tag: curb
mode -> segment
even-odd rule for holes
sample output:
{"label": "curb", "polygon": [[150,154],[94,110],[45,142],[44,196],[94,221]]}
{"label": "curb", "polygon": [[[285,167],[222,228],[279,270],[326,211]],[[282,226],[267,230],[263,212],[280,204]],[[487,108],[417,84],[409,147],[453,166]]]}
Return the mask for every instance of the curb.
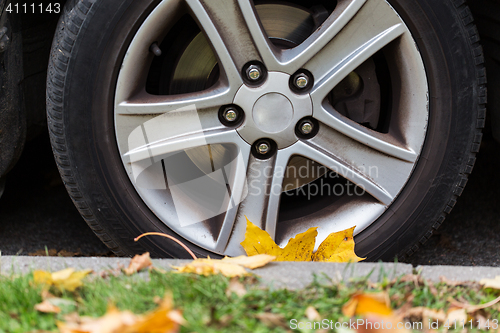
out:
{"label": "curb", "polygon": [[[273,288],[301,289],[313,282],[315,276],[322,282],[347,280],[353,278],[363,278],[369,276],[369,281],[376,282],[385,278],[392,279],[398,276],[412,274],[416,271],[424,278],[433,281],[439,281],[441,275],[452,281],[478,281],[484,278],[493,278],[500,275],[500,267],[474,267],[452,266],[418,266],[415,271],[411,264],[395,263],[357,263],[353,264],[314,262],[273,262],[264,267],[253,270],[256,275],[260,277],[263,284]],[[70,267],[77,269],[92,269],[97,272],[122,266],[127,267],[130,262],[130,258],[116,258],[86,257],[76,258],[54,257],[2,256],[0,260],[0,275],[24,274],[36,269],[55,271]],[[153,266],[166,270],[171,270],[171,266],[187,263],[192,260],[166,259],[153,259]]]}

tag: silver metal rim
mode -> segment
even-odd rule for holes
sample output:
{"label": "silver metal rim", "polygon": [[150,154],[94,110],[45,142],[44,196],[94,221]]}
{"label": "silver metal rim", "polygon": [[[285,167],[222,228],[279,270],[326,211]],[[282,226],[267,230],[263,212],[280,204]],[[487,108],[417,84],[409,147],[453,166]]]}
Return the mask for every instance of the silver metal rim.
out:
{"label": "silver metal rim", "polygon": [[[116,137],[123,164],[136,191],[157,217],[171,229],[190,242],[214,253],[236,255],[244,253],[240,243],[244,238],[247,217],[267,232],[283,247],[291,237],[312,227],[319,227],[317,245],[331,233],[356,226],[355,235],[375,221],[385,212],[407,183],[418,160],[425,138],[428,119],[428,90],[426,73],[422,59],[410,31],[396,11],[384,0],[339,0],[337,6],[323,24],[298,46],[291,49],[280,50],[269,41],[250,0],[163,0],[147,17],[133,39],[123,60],[117,81],[114,112]],[[144,88],[145,76],[154,55],[148,51],[153,43],[162,39],[180,13],[192,14],[209,41],[217,58],[221,74],[216,85],[201,92],[176,95],[149,95]],[[375,132],[341,115],[326,101],[326,96],[348,75],[376,53],[386,47],[391,47],[390,66],[399,76],[398,93],[388,133]],[[307,215],[278,222],[278,216],[284,171],[292,156],[303,156],[324,166],[348,180],[353,194],[344,196],[330,205]],[[232,152],[222,165],[212,165],[212,170],[187,177],[168,177],[181,169],[185,174],[195,170],[182,163],[182,152],[205,146],[209,157],[210,145],[225,144]],[[238,104],[245,111],[245,120],[238,128],[226,127],[219,121],[218,114],[221,105]],[[243,67],[249,62],[257,60],[264,64],[268,72],[266,82],[257,88],[245,83]],[[288,81],[301,68],[313,74],[314,84],[307,94],[299,94],[289,88]],[[316,119],[320,125],[318,134],[309,140],[298,139],[294,131],[296,122],[307,115]],[[270,159],[261,159],[252,154],[251,143],[262,137],[274,140],[279,148]],[[207,207],[212,191],[198,190],[200,186],[215,186],[214,194],[227,190],[216,205],[219,211]],[[266,106],[275,103],[276,115]],[[166,161],[170,158],[174,167],[172,172]]]}

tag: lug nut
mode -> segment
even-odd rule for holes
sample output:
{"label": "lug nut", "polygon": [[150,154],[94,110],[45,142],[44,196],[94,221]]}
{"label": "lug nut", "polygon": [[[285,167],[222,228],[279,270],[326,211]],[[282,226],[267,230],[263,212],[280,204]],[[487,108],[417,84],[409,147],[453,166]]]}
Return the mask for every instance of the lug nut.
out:
{"label": "lug nut", "polygon": [[296,75],[294,83],[297,88],[302,89],[306,88],[307,87],[309,82],[309,78],[307,75],[303,74]]}
{"label": "lug nut", "polygon": [[305,135],[306,135],[310,134],[313,130],[314,126],[311,122],[305,122],[301,125],[300,129],[301,133]]}
{"label": "lug nut", "polygon": [[259,66],[255,65],[250,65],[246,71],[247,76],[250,80],[255,81],[259,79],[262,76],[261,69]]}
{"label": "lug nut", "polygon": [[258,143],[257,149],[260,154],[264,155],[268,153],[270,149],[269,143],[263,142],[259,144]]}
{"label": "lug nut", "polygon": [[232,122],[236,121],[237,117],[237,112],[235,110],[231,109],[228,109],[224,111],[224,117],[228,122]]}

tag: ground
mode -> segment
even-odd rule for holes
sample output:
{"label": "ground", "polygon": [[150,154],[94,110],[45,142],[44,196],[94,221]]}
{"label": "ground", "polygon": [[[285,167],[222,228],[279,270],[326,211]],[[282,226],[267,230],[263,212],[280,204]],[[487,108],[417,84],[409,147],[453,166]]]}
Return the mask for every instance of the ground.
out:
{"label": "ground", "polygon": [[[87,256],[103,256],[111,254],[87,226],[73,205],[60,179],[52,157],[47,135],[45,134],[28,144],[21,160],[10,175],[4,195],[0,201],[0,249],[3,254],[27,254],[46,249],[64,250]],[[500,247],[500,205],[498,199],[500,195],[500,145],[488,135],[485,136],[475,169],[463,194],[455,208],[439,230],[422,249],[410,258],[409,262],[415,265],[433,265],[500,266],[500,259],[498,255]]]}

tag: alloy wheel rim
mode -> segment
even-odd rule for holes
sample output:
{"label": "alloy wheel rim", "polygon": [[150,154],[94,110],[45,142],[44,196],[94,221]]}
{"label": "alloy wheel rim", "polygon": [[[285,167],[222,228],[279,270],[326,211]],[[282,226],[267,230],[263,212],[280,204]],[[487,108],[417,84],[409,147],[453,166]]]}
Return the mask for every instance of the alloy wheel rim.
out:
{"label": "alloy wheel rim", "polygon": [[[123,60],[115,92],[115,127],[117,142],[124,166],[136,191],[160,220],[182,237],[196,245],[218,254],[235,255],[243,253],[240,243],[244,237],[247,217],[273,237],[280,246],[286,244],[289,238],[312,227],[318,227],[318,245],[329,233],[356,226],[355,234],[359,233],[384,213],[404,187],[416,164],[425,138],[428,117],[427,80],[424,65],[410,31],[395,10],[384,0],[341,0],[319,28],[299,45],[288,49],[279,48],[270,41],[251,2],[247,0],[230,1],[164,0],[149,15],[136,33]],[[145,91],[145,76],[154,56],[149,50],[152,44],[162,40],[179,16],[188,13],[194,18],[210,44],[219,65],[220,74],[217,81],[207,89],[190,93],[169,95],[152,95]],[[366,127],[337,112],[328,99],[335,87],[377,52],[384,52],[390,69],[393,93],[391,113],[386,130],[381,132]],[[341,195],[330,203],[317,205],[330,199],[328,194],[312,203],[304,202],[285,212],[279,210],[287,189],[282,187],[291,159],[302,157],[326,167],[347,184],[363,191],[349,195]],[[206,170],[193,164],[186,152],[201,148],[209,159],[218,144],[226,148],[224,156]],[[280,107],[281,103],[291,103],[293,111],[286,127],[279,120],[289,114],[265,118],[273,109],[264,109],[254,114],[257,102],[271,93],[276,103],[274,109],[291,109],[287,105]],[[227,127],[219,121],[220,107],[235,104],[244,111],[244,119],[238,127]],[[265,81],[256,87],[245,81],[244,65],[258,61],[265,66],[267,73]],[[303,70],[311,74],[314,81],[310,92],[292,92],[286,83]],[[313,137],[298,137],[294,126],[302,119],[310,116],[319,126]],[[253,143],[262,139],[270,140],[277,147],[269,159],[253,154]],[[237,35],[231,22],[243,22]],[[261,105],[270,104],[270,98]],[[292,98],[302,102],[289,102]],[[306,213],[295,214],[298,209]]]}

